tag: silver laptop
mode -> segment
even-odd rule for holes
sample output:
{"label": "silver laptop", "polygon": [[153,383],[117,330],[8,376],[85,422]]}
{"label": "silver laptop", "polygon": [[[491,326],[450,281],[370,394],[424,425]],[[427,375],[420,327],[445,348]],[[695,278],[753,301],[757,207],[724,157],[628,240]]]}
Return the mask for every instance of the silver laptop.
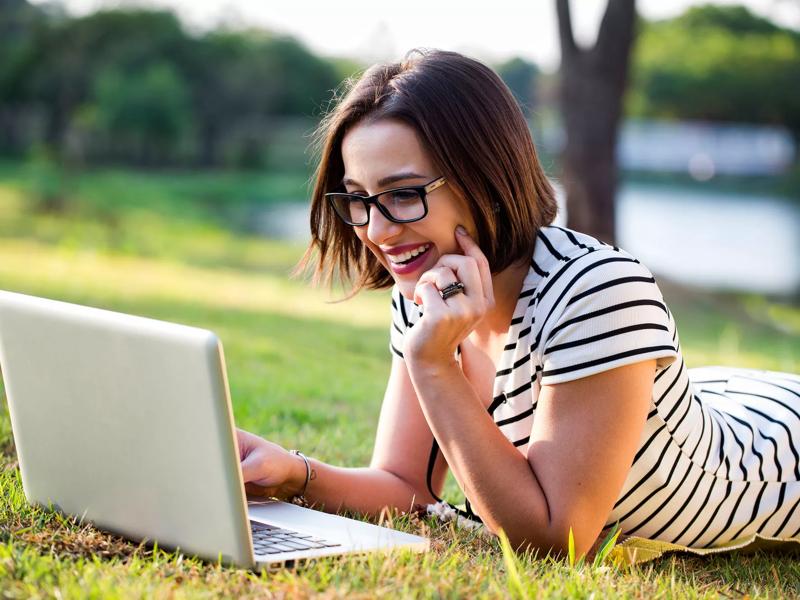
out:
{"label": "silver laptop", "polygon": [[48,506],[90,522],[100,528],[134,540],[145,540],[210,560],[252,568],[272,563],[354,552],[384,551],[400,547],[422,552],[428,548],[428,539],[279,501],[246,502],[221,344],[214,334],[206,330],[25,295],[0,290],[0,361],[25,495],[30,503]]}

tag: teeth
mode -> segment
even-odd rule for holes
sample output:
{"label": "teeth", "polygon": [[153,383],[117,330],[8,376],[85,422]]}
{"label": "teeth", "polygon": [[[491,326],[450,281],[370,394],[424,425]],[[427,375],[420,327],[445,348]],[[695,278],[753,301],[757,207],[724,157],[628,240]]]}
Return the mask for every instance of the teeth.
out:
{"label": "teeth", "polygon": [[430,244],[424,244],[410,251],[401,254],[390,256],[389,259],[394,264],[405,262],[427,250],[430,246]]}

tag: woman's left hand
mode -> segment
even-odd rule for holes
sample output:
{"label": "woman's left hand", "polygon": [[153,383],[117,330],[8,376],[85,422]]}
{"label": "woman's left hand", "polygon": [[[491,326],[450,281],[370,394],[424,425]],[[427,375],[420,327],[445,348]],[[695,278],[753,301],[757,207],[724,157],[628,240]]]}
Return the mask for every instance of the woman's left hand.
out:
{"label": "woman's left hand", "polygon": [[[404,344],[406,359],[412,363],[449,363],[453,361],[456,348],[471,332],[495,304],[491,273],[488,260],[466,230],[460,226],[456,228],[455,238],[463,251],[464,255],[450,254],[442,255],[436,265],[422,275],[415,286],[414,302],[423,306],[423,317],[407,332]],[[457,281],[464,284],[464,291],[445,299],[441,297],[440,290]]]}

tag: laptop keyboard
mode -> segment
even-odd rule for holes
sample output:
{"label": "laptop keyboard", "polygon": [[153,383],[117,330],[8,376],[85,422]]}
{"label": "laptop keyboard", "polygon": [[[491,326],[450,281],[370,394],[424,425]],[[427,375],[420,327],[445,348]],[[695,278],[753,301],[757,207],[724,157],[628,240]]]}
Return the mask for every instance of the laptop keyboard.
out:
{"label": "laptop keyboard", "polygon": [[329,548],[341,546],[341,544],[328,541],[309,535],[253,521],[250,521],[254,548],[256,554],[272,554],[310,549]]}

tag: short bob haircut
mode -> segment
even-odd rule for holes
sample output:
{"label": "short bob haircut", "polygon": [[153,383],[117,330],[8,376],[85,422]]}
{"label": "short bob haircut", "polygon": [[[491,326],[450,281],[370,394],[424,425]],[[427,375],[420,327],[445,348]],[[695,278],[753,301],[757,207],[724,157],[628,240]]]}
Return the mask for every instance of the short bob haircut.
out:
{"label": "short bob haircut", "polygon": [[367,247],[358,239],[352,227],[339,220],[325,199],[325,193],[342,189],[344,173],[341,146],[345,133],[358,123],[388,119],[400,121],[412,127],[437,168],[457,196],[466,199],[477,228],[477,243],[487,257],[492,273],[498,273],[513,264],[531,260],[539,228],[553,222],[557,209],[554,192],[540,165],[527,123],[512,93],[496,73],[480,62],[452,51],[415,49],[408,52],[402,62],[372,65],[358,79],[348,78],[342,85],[344,96],[323,118],[314,135],[315,155],[318,159],[310,214],[311,242],[299,266],[302,271],[317,254],[314,281],[332,283],[337,276],[345,283],[352,282],[351,297],[361,289],[383,289],[393,285],[393,278]]}

